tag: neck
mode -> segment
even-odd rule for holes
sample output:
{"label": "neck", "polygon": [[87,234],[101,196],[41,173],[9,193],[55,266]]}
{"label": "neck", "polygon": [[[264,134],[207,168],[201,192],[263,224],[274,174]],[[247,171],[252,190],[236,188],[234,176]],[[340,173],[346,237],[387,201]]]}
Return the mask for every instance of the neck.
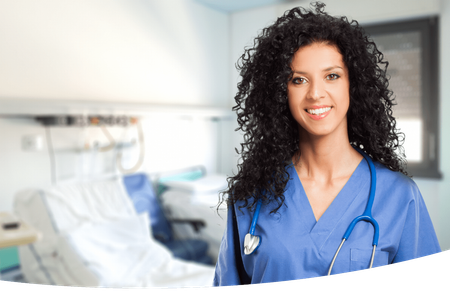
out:
{"label": "neck", "polygon": [[354,171],[355,166],[361,161],[362,157],[349,143],[348,135],[333,135],[322,137],[318,137],[305,134],[301,134],[299,148],[299,156],[293,158],[297,171],[301,177],[322,181],[330,181],[336,178],[346,176]]}

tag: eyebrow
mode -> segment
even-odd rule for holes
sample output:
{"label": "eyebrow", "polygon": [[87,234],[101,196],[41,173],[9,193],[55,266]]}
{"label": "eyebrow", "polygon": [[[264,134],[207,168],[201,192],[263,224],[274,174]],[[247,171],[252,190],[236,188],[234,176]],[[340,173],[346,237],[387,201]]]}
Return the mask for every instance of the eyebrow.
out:
{"label": "eyebrow", "polygon": [[[327,68],[323,70],[325,72],[330,71],[337,68],[344,70],[344,68],[340,66],[336,65],[334,66],[332,66]],[[292,72],[296,73],[301,74],[305,74],[308,72],[304,72],[295,70]]]}

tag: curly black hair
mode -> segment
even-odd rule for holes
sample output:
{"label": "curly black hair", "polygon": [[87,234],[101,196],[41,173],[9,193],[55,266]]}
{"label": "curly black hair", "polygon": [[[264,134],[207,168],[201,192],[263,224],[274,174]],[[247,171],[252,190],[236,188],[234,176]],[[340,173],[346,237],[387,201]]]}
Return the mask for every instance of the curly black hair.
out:
{"label": "curly black hair", "polygon": [[272,25],[262,30],[261,34],[255,38],[253,47],[245,49],[236,66],[242,76],[235,99],[237,104],[232,109],[237,112],[238,129],[243,132],[244,141],[241,145],[241,151],[235,150],[241,157],[237,175],[228,178],[228,189],[221,194],[221,202],[226,201],[229,206],[239,201],[239,209],[245,207],[252,209],[259,198],[265,203],[276,201],[276,206],[270,213],[276,212],[285,201],[283,194],[289,178],[286,168],[292,161],[292,157],[299,149],[299,133],[298,126],[289,109],[287,93],[287,86],[293,75],[291,64],[295,52],[301,47],[317,42],[321,42],[336,46],[341,54],[348,69],[350,85],[350,104],[347,116],[349,142],[353,145],[361,147],[373,160],[382,164],[391,170],[406,173],[402,143],[404,138],[402,133],[398,132],[391,108],[395,105],[393,94],[388,88],[388,79],[386,71],[389,62],[383,61],[383,55],[354,19],[350,23],[346,17],[332,17],[324,11],[325,4],[318,2],[311,4],[315,9],[294,8],[286,12]]}

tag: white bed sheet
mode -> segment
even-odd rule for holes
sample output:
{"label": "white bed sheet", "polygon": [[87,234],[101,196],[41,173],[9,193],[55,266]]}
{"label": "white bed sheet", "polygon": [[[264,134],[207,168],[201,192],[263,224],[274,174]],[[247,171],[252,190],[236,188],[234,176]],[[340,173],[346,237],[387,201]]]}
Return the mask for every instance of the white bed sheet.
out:
{"label": "white bed sheet", "polygon": [[44,190],[30,189],[17,194],[15,200],[15,212],[30,225],[39,229],[43,234],[43,239],[35,244],[20,247],[19,252],[22,269],[26,280],[31,283],[37,283],[76,286],[132,287],[171,287],[194,286],[211,286],[213,277],[214,267],[178,260],[162,245],[151,237],[147,215],[137,215],[121,181],[117,180],[63,185]]}

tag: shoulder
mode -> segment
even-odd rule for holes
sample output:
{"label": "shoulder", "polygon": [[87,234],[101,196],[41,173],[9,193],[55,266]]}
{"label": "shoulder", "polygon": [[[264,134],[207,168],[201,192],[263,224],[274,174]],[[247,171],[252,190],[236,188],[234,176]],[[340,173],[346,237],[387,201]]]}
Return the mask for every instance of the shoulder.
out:
{"label": "shoulder", "polygon": [[377,190],[380,189],[380,190],[393,195],[398,195],[407,200],[422,199],[419,189],[417,185],[412,178],[409,177],[400,172],[393,171],[389,169],[380,163],[374,162],[376,168],[377,176]]}
{"label": "shoulder", "polygon": [[401,226],[401,231],[412,232],[409,230],[417,227],[420,223],[423,228],[429,228],[428,232],[433,230],[427,208],[425,202],[417,184],[409,177],[399,172],[395,172],[380,164],[375,164],[377,172],[377,184],[373,209],[373,213],[377,215],[380,220],[384,218],[388,225],[384,225],[388,230],[392,231],[395,226]]}
{"label": "shoulder", "polygon": [[[283,188],[284,192],[283,193],[285,198],[283,202],[280,207],[280,200],[275,198],[269,193],[267,193],[267,199],[263,203],[261,207],[261,213],[264,214],[266,213],[269,214],[273,211],[277,211],[282,210],[286,207],[286,202],[289,202],[295,192],[298,192],[299,182],[298,176],[294,166],[291,162],[284,167],[287,173],[287,177],[284,178],[288,179],[286,184]],[[233,205],[236,212],[236,216],[239,217],[252,216],[254,211],[256,207],[256,203],[259,199],[252,197],[247,198],[249,199],[244,199],[236,200]]]}

